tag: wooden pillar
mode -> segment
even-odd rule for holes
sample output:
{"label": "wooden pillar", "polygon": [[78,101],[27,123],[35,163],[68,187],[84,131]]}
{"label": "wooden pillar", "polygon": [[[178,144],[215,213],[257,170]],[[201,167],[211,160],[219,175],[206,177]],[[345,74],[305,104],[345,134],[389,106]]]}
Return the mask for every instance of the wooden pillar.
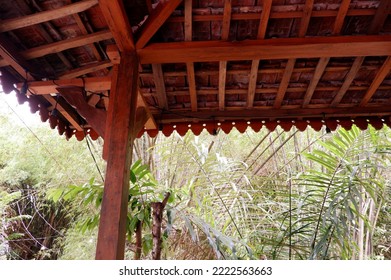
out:
{"label": "wooden pillar", "polygon": [[137,99],[138,67],[138,61],[135,53],[131,52],[129,53],[121,53],[121,60],[120,64],[114,66],[112,88],[110,94],[109,105],[106,123],[105,144],[107,151],[107,166],[99,229],[96,255],[96,259],[105,260],[124,259],[128,197],[129,183],[129,173],[132,156]]}

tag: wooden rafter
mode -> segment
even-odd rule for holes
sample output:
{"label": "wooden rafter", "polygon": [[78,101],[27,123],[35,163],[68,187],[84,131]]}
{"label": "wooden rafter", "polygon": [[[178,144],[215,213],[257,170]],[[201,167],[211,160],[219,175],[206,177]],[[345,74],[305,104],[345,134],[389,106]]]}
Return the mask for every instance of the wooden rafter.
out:
{"label": "wooden rafter", "polygon": [[341,34],[340,33],[341,31],[350,6],[351,0],[343,0],[340,5],[337,16],[336,17],[332,34],[335,35]]}
{"label": "wooden rafter", "polygon": [[[218,96],[219,102],[219,110],[224,110],[225,108],[225,96],[226,78],[227,64],[227,60],[224,60],[219,62],[219,98]],[[231,0],[225,0],[224,3],[224,9],[222,25],[221,34],[221,40],[226,41],[228,40],[229,36],[230,25],[231,19],[232,8],[231,4]]]}
{"label": "wooden rafter", "polygon": [[292,59],[288,60],[279,88],[278,89],[278,90],[274,104],[273,108],[280,108],[286,92],[289,85],[290,79],[293,72],[296,60],[295,59]]}
{"label": "wooden rafter", "polygon": [[373,20],[370,25],[368,34],[375,34],[379,33],[385,22],[388,16],[391,11],[391,1],[387,0],[381,0]]}
{"label": "wooden rafter", "polygon": [[[287,63],[277,94],[273,107],[276,108],[280,108],[281,106],[287,90],[289,86],[289,84],[294,68],[296,62],[296,58],[290,58]],[[303,12],[303,16],[301,20],[300,25],[298,37],[303,38],[307,31],[311,17],[314,1],[312,0],[307,0]]]}
{"label": "wooden rafter", "polygon": [[156,91],[156,95],[158,102],[158,104],[159,108],[167,110],[168,109],[168,105],[166,93],[164,78],[163,74],[162,65],[160,64],[152,64],[153,73]]}
{"label": "wooden rafter", "polygon": [[184,29],[185,37],[185,41],[192,41],[192,21],[193,23],[192,16],[192,5],[193,1],[191,0],[185,0],[184,2],[185,8],[185,12],[184,10],[185,16]]}
{"label": "wooden rafter", "polygon": [[219,91],[219,98],[218,96],[219,102],[219,110],[224,110],[225,108],[225,92],[226,80],[227,66],[227,62],[226,60],[224,61],[220,61],[219,64]]}
{"label": "wooden rafter", "polygon": [[178,7],[182,0],[171,0],[169,1],[163,1],[159,2],[158,6],[154,9],[142,27],[141,32],[136,43],[136,48],[139,49],[143,48],[149,41],[158,30],[171,15],[174,10]]}
{"label": "wooden rafter", "polygon": [[108,60],[97,62],[90,64],[77,68],[73,69],[64,73],[60,75],[59,79],[70,79],[74,78],[90,73],[100,70],[105,69],[112,66],[113,64],[111,61]]}
{"label": "wooden rafter", "polygon": [[257,80],[258,74],[260,60],[253,60],[252,63],[250,72],[248,89],[247,98],[247,106],[248,108],[252,108],[253,106],[256,89]]}
{"label": "wooden rafter", "polygon": [[[29,89],[36,95],[49,95],[54,93],[58,93],[57,88],[63,86],[68,86],[83,87],[87,91],[96,92],[100,92],[110,90],[111,86],[111,77],[108,76],[104,77],[98,77],[84,78],[64,79],[49,81],[34,81],[28,83]],[[20,88],[23,84],[18,84],[17,87]]]}
{"label": "wooden rafter", "polygon": [[[21,56],[26,60],[28,60],[44,56],[50,54],[58,53],[65,50],[73,48],[80,47],[92,43],[110,39],[113,37],[110,31],[104,30],[105,31],[100,31],[92,34],[86,35],[81,36],[53,43],[48,44],[23,51],[20,52]],[[9,65],[6,60],[2,59],[0,62],[0,67]]]}
{"label": "wooden rafter", "polygon": [[301,20],[300,27],[298,35],[298,37],[303,37],[306,35],[307,31],[310,21],[312,14],[314,2],[314,0],[306,0],[306,2],[304,7],[303,14]]}
{"label": "wooden rafter", "polygon": [[388,56],[382,66],[379,70],[368,90],[364,96],[359,106],[361,107],[366,106],[381,84],[385,78],[389,73],[391,68],[391,56]]}
{"label": "wooden rafter", "polygon": [[[188,82],[190,98],[191,106],[192,111],[197,111],[198,107],[197,98],[196,83],[195,76],[194,63],[190,62],[186,64],[187,74],[187,82]],[[191,0],[185,0],[184,4],[185,6],[185,25],[184,23],[185,28],[184,33],[185,31],[185,41],[192,41],[192,5],[193,1]]]}
{"label": "wooden rafter", "polygon": [[5,32],[25,27],[45,22],[78,13],[86,10],[98,4],[98,0],[86,0],[71,4],[52,10],[40,12],[25,16],[17,18],[5,20],[0,21],[0,32]]}
{"label": "wooden rafter", "polygon": [[366,57],[356,57],[351,68],[346,76],[342,86],[341,87],[331,103],[330,106],[333,107],[337,106],[341,101],[357,74],[365,58]]}
{"label": "wooden rafter", "polygon": [[210,61],[238,60],[269,59],[310,58],[331,57],[374,56],[383,56],[391,54],[391,35],[385,35],[383,36],[354,36],[332,37],[300,38],[285,38],[269,40],[258,40],[235,42],[222,42],[218,41],[204,42],[189,42],[157,43],[151,44],[143,49],[137,50],[142,64],[161,63],[205,62]]}
{"label": "wooden rafter", "polygon": [[266,0],[263,2],[262,11],[259,24],[257,37],[258,39],[262,39],[265,38],[267,27],[269,20],[270,15],[272,6],[272,0]]}
{"label": "wooden rafter", "polygon": [[187,79],[188,81],[190,98],[192,111],[197,111],[198,103],[197,105],[197,100],[196,83],[195,78],[194,63],[191,62],[186,64],[187,70]]}
{"label": "wooden rafter", "polygon": [[307,107],[310,103],[311,99],[316,88],[318,83],[320,80],[323,74],[330,59],[331,58],[325,57],[327,58],[320,58],[320,59],[315,70],[313,77],[307,89],[303,102],[303,107]]}
{"label": "wooden rafter", "polygon": [[119,0],[99,0],[99,5],[105,18],[111,32],[115,40],[120,51],[123,52],[133,51],[135,48],[131,26],[130,25],[127,19],[127,16],[123,5],[123,1]]}
{"label": "wooden rafter", "polygon": [[[252,63],[249,79],[248,93],[247,100],[247,107],[250,108],[253,106],[254,99],[258,74],[260,61],[258,60],[253,60]],[[265,37],[268,23],[272,5],[272,0],[265,0],[263,3],[261,16],[260,19],[258,30],[257,39],[264,39]]]}

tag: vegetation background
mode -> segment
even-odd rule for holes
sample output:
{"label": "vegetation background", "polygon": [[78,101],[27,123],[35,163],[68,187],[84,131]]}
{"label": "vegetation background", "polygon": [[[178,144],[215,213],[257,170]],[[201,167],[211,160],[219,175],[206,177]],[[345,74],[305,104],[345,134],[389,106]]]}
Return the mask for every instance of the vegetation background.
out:
{"label": "vegetation background", "polygon": [[[171,193],[163,216],[162,259],[391,259],[391,236],[389,232],[391,221],[391,133],[388,127],[377,130],[369,126],[364,132],[354,126],[349,130],[339,129],[328,134],[325,127],[320,132],[308,128],[303,133],[292,128],[287,133],[278,127],[272,133],[265,128],[257,133],[249,129],[242,135],[234,129],[228,135],[220,131],[214,136],[204,132],[197,136],[190,133],[183,137],[175,133],[169,137],[159,136],[154,139],[144,136],[136,140],[131,177],[126,258],[152,259],[152,203],[162,201],[167,192]],[[0,101],[0,259],[94,259],[105,164],[101,158],[102,140],[79,142],[73,138],[68,141],[44,124],[33,123],[10,108],[4,98]],[[30,117],[39,120],[38,116],[30,115]]]}

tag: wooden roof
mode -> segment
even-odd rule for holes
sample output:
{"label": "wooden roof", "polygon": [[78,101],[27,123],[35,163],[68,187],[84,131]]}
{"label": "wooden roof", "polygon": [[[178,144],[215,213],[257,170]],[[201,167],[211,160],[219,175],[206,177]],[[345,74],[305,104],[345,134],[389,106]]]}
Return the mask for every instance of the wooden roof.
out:
{"label": "wooden roof", "polygon": [[139,88],[138,107],[142,108],[148,117],[141,121],[140,133],[146,130],[153,137],[161,129],[166,136],[175,129],[182,135],[190,129],[197,134],[206,129],[213,134],[219,128],[228,133],[235,126],[240,132],[250,126],[257,132],[263,125],[272,130],[278,125],[288,131],[293,125],[304,131],[308,125],[319,130],[324,124],[333,130],[339,125],[348,128],[354,123],[364,130],[369,123],[379,129],[384,124],[391,125],[391,16],[391,0],[167,0],[85,0],[81,1],[61,0],[0,0],[0,68],[3,89],[8,92],[16,85],[20,102],[29,101],[32,112],[39,111],[42,121],[49,121],[51,127],[68,137],[73,135],[82,140],[87,132],[93,137],[104,136],[104,125],[109,102],[112,73],[124,53],[137,51],[139,62]]}

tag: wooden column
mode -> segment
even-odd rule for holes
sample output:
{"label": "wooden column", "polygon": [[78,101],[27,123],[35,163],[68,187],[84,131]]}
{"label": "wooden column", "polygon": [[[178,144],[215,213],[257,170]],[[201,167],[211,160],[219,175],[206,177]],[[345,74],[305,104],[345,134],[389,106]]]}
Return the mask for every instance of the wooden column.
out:
{"label": "wooden column", "polygon": [[121,62],[113,73],[117,77],[110,94],[109,104],[106,127],[105,142],[108,152],[106,175],[99,228],[98,240],[96,254],[96,259],[124,259],[128,197],[129,181],[129,173],[132,155],[133,142],[135,133],[134,129],[136,112],[137,100],[138,64],[137,57],[133,52],[121,54]]}

